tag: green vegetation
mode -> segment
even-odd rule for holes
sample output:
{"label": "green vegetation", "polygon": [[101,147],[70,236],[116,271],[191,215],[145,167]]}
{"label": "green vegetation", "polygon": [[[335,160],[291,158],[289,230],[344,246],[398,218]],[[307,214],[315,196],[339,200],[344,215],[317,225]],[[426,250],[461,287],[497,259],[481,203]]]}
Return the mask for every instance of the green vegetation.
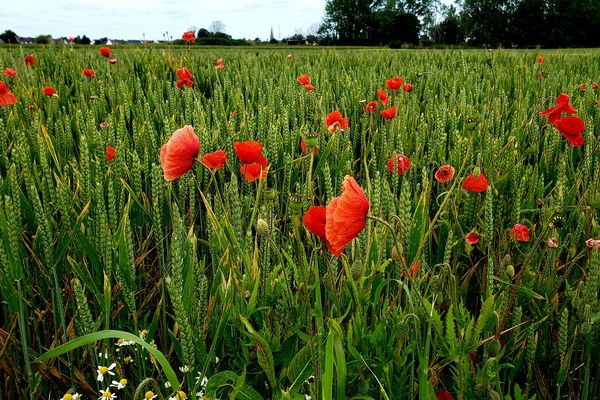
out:
{"label": "green vegetation", "polygon": [[[0,67],[16,69],[15,77],[1,77],[20,103],[0,107],[0,332],[0,399],[59,399],[70,390],[93,400],[113,380],[128,379],[124,389],[110,388],[121,399],[143,399],[146,392],[173,398],[177,383],[190,399],[203,389],[209,399],[402,399],[433,399],[447,390],[454,399],[597,399],[600,393],[600,250],[588,238],[600,239],[600,98],[592,83],[600,80],[600,50],[542,51],[423,51],[351,49],[309,50],[276,49],[112,47],[113,65],[94,48],[0,47]],[[345,174],[356,178],[370,202],[366,226],[338,258],[332,256],[324,242],[304,227],[302,217],[310,205],[326,205],[339,195]],[[223,148],[229,155],[222,170],[210,170],[199,163],[179,179],[166,183],[159,159],[160,147],[183,125],[192,125],[200,143],[200,156]],[[539,113],[553,105],[560,93],[566,93],[586,126],[583,146],[574,147]],[[258,140],[270,165],[266,178],[249,183],[241,174],[233,142]],[[377,88],[386,90],[397,113],[393,120],[365,111],[365,101],[377,101]],[[482,194],[462,189],[463,179],[480,169],[490,184]],[[324,118],[335,109],[350,120],[347,130],[327,131]],[[400,176],[387,170],[388,160],[399,152],[410,158],[410,168]],[[413,92],[387,90],[385,80],[399,76],[414,86]],[[186,66],[193,77],[193,87],[176,88],[177,69]],[[454,179],[443,185],[434,176],[441,164],[455,167]],[[300,140],[317,133],[318,153],[301,153]],[[527,226],[531,239],[520,242],[511,234],[516,223]],[[315,90],[309,91],[296,80],[307,73]],[[97,382],[98,367],[116,365]],[[23,60],[31,52],[38,60],[31,69]],[[41,88],[52,85],[58,96],[45,96]],[[465,236],[475,232],[479,243],[467,244]],[[95,79],[82,75],[82,68],[94,68]],[[115,149],[115,157],[107,161],[107,145]],[[224,69],[214,68],[218,58],[223,58]]]}

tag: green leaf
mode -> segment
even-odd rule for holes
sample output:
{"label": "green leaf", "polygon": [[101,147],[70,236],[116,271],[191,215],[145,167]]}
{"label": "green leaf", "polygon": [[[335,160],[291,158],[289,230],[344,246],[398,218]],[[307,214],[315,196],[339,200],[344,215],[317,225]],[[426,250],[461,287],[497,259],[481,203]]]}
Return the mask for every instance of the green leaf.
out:
{"label": "green leaf", "polygon": [[[211,399],[219,398],[217,391],[221,388],[225,388],[229,387],[233,390],[240,385],[240,378],[234,371],[222,371],[210,377],[205,388],[204,396]],[[241,389],[235,395],[235,399],[246,400],[263,400],[262,396],[246,383],[241,383]],[[224,398],[222,395],[220,398]]]}
{"label": "green leaf", "polygon": [[238,315],[240,319],[245,326],[251,336],[252,336],[256,343],[257,351],[256,351],[259,364],[266,374],[273,391],[275,391],[278,387],[277,379],[275,374],[273,357],[272,353],[265,339],[253,329],[250,323],[242,315]]}
{"label": "green leaf", "polygon": [[311,368],[312,356],[310,347],[310,343],[302,348],[292,359],[287,369],[287,376],[291,383],[291,387],[287,390],[290,394],[294,394],[311,375],[313,371]]}

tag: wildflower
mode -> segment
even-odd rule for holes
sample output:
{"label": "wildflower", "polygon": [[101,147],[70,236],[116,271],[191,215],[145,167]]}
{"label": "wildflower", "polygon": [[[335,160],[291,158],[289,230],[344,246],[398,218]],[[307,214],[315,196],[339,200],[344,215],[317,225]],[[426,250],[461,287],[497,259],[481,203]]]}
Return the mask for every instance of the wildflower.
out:
{"label": "wildflower", "polygon": [[405,83],[402,87],[402,90],[405,92],[409,93],[413,91],[414,87],[413,85],[409,83]]}
{"label": "wildflower", "polygon": [[183,33],[182,38],[183,40],[189,44],[190,43],[195,43],[196,39],[194,33],[194,31],[187,31]]}
{"label": "wildflower", "polygon": [[163,145],[160,151],[160,159],[164,174],[165,180],[170,181],[177,179],[191,169],[200,151],[200,143],[191,126],[187,125],[175,131],[167,143]]}
{"label": "wildflower", "polygon": [[437,396],[437,400],[453,400],[452,396],[451,395],[448,391],[445,390],[443,391],[438,392]]}
{"label": "wildflower", "polygon": [[267,174],[267,166],[256,162],[248,164],[241,164],[240,168],[240,172],[245,178],[248,182],[252,182],[257,179],[262,179],[266,178]]}
{"label": "wildflower", "polygon": [[35,65],[36,61],[36,60],[35,56],[30,54],[31,55],[27,55],[24,59],[25,65],[31,68]]}
{"label": "wildflower", "polygon": [[287,56],[287,60],[292,60],[293,58],[292,54],[288,54]]}
{"label": "wildflower", "polygon": [[115,373],[111,371],[115,368],[116,364],[112,363],[109,367],[103,366],[98,366],[97,373],[98,371],[97,379],[100,383],[104,381],[104,375],[108,374],[113,375],[114,377]]}
{"label": "wildflower", "polygon": [[101,390],[100,393],[100,398],[99,396],[98,400],[108,400],[115,399],[117,398],[116,394],[110,392],[110,391],[108,386],[105,390]]}
{"label": "wildflower", "polygon": [[489,183],[483,173],[482,174],[477,166],[474,172],[470,173],[467,177],[463,182],[462,187],[466,190],[471,192],[478,193],[485,192]]}
{"label": "wildflower", "polygon": [[326,208],[326,237],[330,244],[332,253],[337,257],[343,252],[345,246],[361,232],[365,226],[366,222],[366,218],[369,208],[369,202],[362,189],[358,184],[353,177],[346,175],[343,182],[341,195],[333,199]]}
{"label": "wildflower", "polygon": [[382,105],[387,106],[389,101],[389,99],[388,94],[384,91],[380,89],[378,89],[377,92],[378,97]]}
{"label": "wildflower", "polygon": [[61,399],[59,400],[77,400],[81,399],[81,395],[78,393],[69,394],[71,393],[65,393]]}
{"label": "wildflower", "polygon": [[376,111],[378,106],[377,102],[373,101],[372,101],[368,103],[367,104],[365,107],[366,112],[372,113],[372,112]]}
{"label": "wildflower", "polygon": [[396,114],[396,106],[393,106],[393,107],[386,109],[380,112],[384,119],[391,119],[395,118]]}
{"label": "wildflower", "polygon": [[411,279],[414,279],[418,273],[420,269],[421,265],[419,261],[417,260],[415,260],[411,265],[410,269],[410,273]]}
{"label": "wildflower", "polygon": [[109,58],[110,56],[111,52],[110,48],[106,47],[101,47],[99,50],[100,53],[102,57]]}
{"label": "wildflower", "polygon": [[327,115],[325,121],[325,125],[327,129],[331,132],[335,132],[337,130],[338,126],[342,132],[348,127],[349,121],[348,117],[343,117],[340,111],[336,110]]}
{"label": "wildflower", "polygon": [[6,68],[3,72],[5,76],[10,77],[12,77],[16,75],[16,71],[14,69],[10,68]]}
{"label": "wildflower", "polygon": [[597,247],[600,251],[600,240],[596,240],[592,238],[591,238],[587,240],[586,241],[586,246],[590,249],[594,249],[592,248]]}
{"label": "wildflower", "polygon": [[593,90],[597,90],[599,86],[600,85],[596,82],[592,83],[592,88]]}
{"label": "wildflower", "polygon": [[477,244],[479,240],[479,234],[475,231],[471,230],[465,237],[465,242],[471,245]]}
{"label": "wildflower", "polygon": [[537,59],[538,64],[542,64],[544,62],[544,58],[542,56],[538,56]]}
{"label": "wildflower", "polygon": [[107,353],[100,352],[99,354],[98,352],[98,357],[101,358],[108,359],[109,357]]}
{"label": "wildflower", "polygon": [[326,236],[326,207],[322,206],[311,206],[303,216],[303,222],[304,226],[321,239],[324,240],[330,252],[334,252]]}
{"label": "wildflower", "polygon": [[226,161],[227,157],[227,153],[222,150],[217,150],[217,151],[203,155],[203,164],[209,168],[213,168],[217,170],[220,170]]}
{"label": "wildflower", "polygon": [[398,90],[404,81],[404,79],[400,77],[397,77],[386,80],[386,85],[389,90]]}
{"label": "wildflower", "polygon": [[3,81],[0,81],[0,106],[2,106],[14,104],[18,103],[18,101]]}
{"label": "wildflower", "polygon": [[444,184],[452,180],[454,176],[455,172],[455,170],[453,166],[449,165],[443,165],[436,171],[435,175],[435,179],[439,182],[443,184]]}
{"label": "wildflower", "polygon": [[117,381],[112,380],[111,386],[116,388],[119,390],[125,388],[128,383],[127,379],[124,379],[124,378]]}
{"label": "wildflower", "polygon": [[71,36],[70,38],[69,36],[69,41],[72,42],[74,42],[76,38]]}
{"label": "wildflower", "polygon": [[196,384],[198,384],[198,382],[203,389],[206,385],[208,381],[208,379],[206,376],[202,376],[202,374],[199,370],[197,377],[195,379]]}
{"label": "wildflower", "polygon": [[88,77],[96,77],[95,73],[93,69],[87,69],[87,68],[82,70],[83,75],[87,76]]}
{"label": "wildflower", "polygon": [[585,83],[581,82],[579,86],[580,92],[584,92],[585,90]]}
{"label": "wildflower", "polygon": [[193,77],[190,72],[187,68],[184,67],[177,70],[177,74],[179,79],[176,84],[177,88],[180,89],[185,85],[190,89],[193,85]]}
{"label": "wildflower", "polygon": [[107,161],[111,161],[116,155],[116,151],[115,150],[112,146],[108,145],[106,148],[106,154],[105,156]]}
{"label": "wildflower", "polygon": [[234,149],[238,158],[241,163],[251,163],[260,161],[261,158],[265,158],[262,155],[262,146],[259,142],[255,141],[245,141],[243,142],[234,142]]}
{"label": "wildflower", "polygon": [[125,339],[121,338],[122,339],[118,339],[117,343],[116,341],[116,346],[121,347],[133,345],[136,343],[133,341],[129,341]]}
{"label": "wildflower", "polygon": [[181,372],[186,373],[190,371],[190,370],[189,366],[185,365],[181,367],[179,367],[179,369]]}
{"label": "wildflower", "polygon": [[175,396],[171,397],[169,397],[169,400],[185,400],[187,397],[186,393],[182,391],[178,391]]}
{"label": "wildflower", "polygon": [[217,69],[223,69],[225,67],[223,61],[223,59],[221,58],[217,60],[215,67]]}
{"label": "wildflower", "polygon": [[54,87],[50,86],[48,86],[43,88],[43,92],[45,95],[50,97],[54,95],[55,91]]}
{"label": "wildflower", "polygon": [[123,360],[125,363],[126,364],[134,363],[134,361],[132,357],[130,356],[126,356]]}
{"label": "wildflower", "polygon": [[[308,151],[307,143],[304,138],[302,138],[300,144],[301,150],[303,154],[306,154]],[[318,153],[318,146],[313,146],[312,149],[314,155],[317,155]]]}
{"label": "wildflower", "polygon": [[581,133],[585,130],[585,123],[581,118],[572,116],[567,116],[563,118],[554,122],[556,128],[570,144],[576,147],[583,145],[584,141],[583,137]]}
{"label": "wildflower", "polygon": [[144,395],[144,399],[147,400],[152,400],[159,396],[157,395],[156,395],[151,391],[147,391]]}
{"label": "wildflower", "polygon": [[529,229],[526,225],[520,224],[515,224],[511,231],[508,235],[516,239],[517,241],[522,242],[527,242],[530,240],[530,236]]}
{"label": "wildflower", "polygon": [[310,84],[304,85],[304,86],[308,92],[314,91],[315,89],[315,87],[313,85],[309,83]]}
{"label": "wildflower", "polygon": [[548,247],[554,249],[558,247],[558,242],[557,238],[553,237],[552,237],[548,239],[547,239],[546,243]]}
{"label": "wildflower", "polygon": [[410,167],[410,159],[403,154],[399,153],[394,156],[390,157],[387,164],[387,168],[389,172],[394,172],[394,162],[396,165],[396,171],[398,175],[404,174]]}
{"label": "wildflower", "polygon": [[171,388],[171,384],[170,381],[166,381],[164,384],[165,388]]}
{"label": "wildflower", "polygon": [[308,75],[304,74],[303,74],[297,77],[297,79],[298,83],[303,86],[304,86],[311,83],[310,77]]}
{"label": "wildflower", "polygon": [[556,100],[556,104],[552,107],[548,109],[541,112],[540,113],[541,116],[548,116],[548,120],[547,123],[551,124],[561,118],[563,112],[567,114],[577,114],[577,110],[573,108],[569,101],[570,99],[567,94],[562,93],[558,96]]}
{"label": "wildflower", "polygon": [[110,58],[109,61],[110,64],[112,65],[117,64],[118,60],[114,58]]}
{"label": "wildflower", "polygon": [[148,332],[146,329],[143,329],[143,330],[139,332],[139,336],[142,340],[146,340],[146,339]]}

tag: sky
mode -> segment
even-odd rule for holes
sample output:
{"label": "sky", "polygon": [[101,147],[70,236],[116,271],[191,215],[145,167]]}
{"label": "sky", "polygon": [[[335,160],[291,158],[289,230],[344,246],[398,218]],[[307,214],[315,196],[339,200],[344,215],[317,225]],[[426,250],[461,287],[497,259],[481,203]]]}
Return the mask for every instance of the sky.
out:
{"label": "sky", "polygon": [[321,22],[326,0],[124,0],[2,0],[0,16],[0,32],[9,29],[24,37],[33,37],[43,34],[49,34],[56,38],[83,35],[96,39],[101,38],[163,40],[166,33],[174,39],[181,38],[182,33],[191,27],[208,29],[213,21],[221,21],[225,26],[225,32],[235,38],[239,38],[268,40],[272,26],[275,37],[279,39],[301,33],[306,34]]}

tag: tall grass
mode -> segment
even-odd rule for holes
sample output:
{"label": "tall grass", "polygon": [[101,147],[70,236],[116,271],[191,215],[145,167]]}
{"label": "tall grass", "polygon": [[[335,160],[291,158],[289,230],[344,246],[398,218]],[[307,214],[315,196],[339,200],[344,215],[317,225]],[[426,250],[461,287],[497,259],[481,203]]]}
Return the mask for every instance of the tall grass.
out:
{"label": "tall grass", "polygon": [[[597,398],[600,394],[599,321],[600,252],[586,247],[587,238],[600,238],[599,98],[591,83],[600,80],[600,51],[543,51],[544,63],[538,66],[535,51],[402,51],[357,49],[317,50],[290,50],[146,48],[112,48],[118,63],[112,66],[93,49],[52,47],[0,48],[0,67],[17,69],[16,77],[4,79],[20,103],[0,108],[0,355],[0,392],[3,398],[59,398],[70,389],[92,398],[108,385],[96,381],[97,367],[117,362],[116,377],[129,380],[118,398],[141,398],[149,390],[171,396],[177,384],[192,398],[202,387],[196,376],[209,378],[203,393],[208,398],[265,399],[269,398],[370,399],[430,399],[446,389],[457,399]],[[324,205],[339,194],[344,175],[354,176],[371,202],[367,226],[339,258],[332,257],[321,241],[302,226],[302,215],[309,205]],[[200,164],[175,182],[165,183],[157,154],[173,131],[187,124],[194,126],[203,154],[222,148],[230,155],[223,170],[209,171]],[[583,147],[572,148],[540,114],[564,91],[586,123]],[[257,139],[271,164],[267,179],[248,183],[240,174],[232,142]],[[363,100],[377,100],[376,91],[395,75],[415,85],[412,93],[388,91],[399,112],[393,121],[365,112]],[[491,183],[485,194],[468,193],[460,183],[478,165]],[[327,132],[323,118],[336,108],[351,121],[346,132]],[[387,170],[388,159],[398,152],[410,157],[411,167],[402,177]],[[301,154],[300,139],[310,132],[318,132],[318,155]],[[176,70],[185,65],[194,76],[194,89],[176,89]],[[445,163],[456,167],[455,180],[443,186],[434,179],[435,170]],[[529,226],[532,240],[521,244],[508,235],[516,222]],[[116,346],[117,331],[129,332],[149,345]],[[295,79],[308,73],[316,90],[308,93]],[[39,59],[32,70],[23,65],[23,57],[31,52]],[[480,242],[469,246],[463,237],[471,231],[479,232]],[[45,97],[41,90],[53,84],[59,97]],[[95,68],[96,79],[82,76],[81,68]],[[116,157],[107,162],[105,154],[108,144],[116,150]],[[224,70],[213,68],[218,57],[224,59]],[[546,245],[549,238],[557,239],[557,248]]]}

